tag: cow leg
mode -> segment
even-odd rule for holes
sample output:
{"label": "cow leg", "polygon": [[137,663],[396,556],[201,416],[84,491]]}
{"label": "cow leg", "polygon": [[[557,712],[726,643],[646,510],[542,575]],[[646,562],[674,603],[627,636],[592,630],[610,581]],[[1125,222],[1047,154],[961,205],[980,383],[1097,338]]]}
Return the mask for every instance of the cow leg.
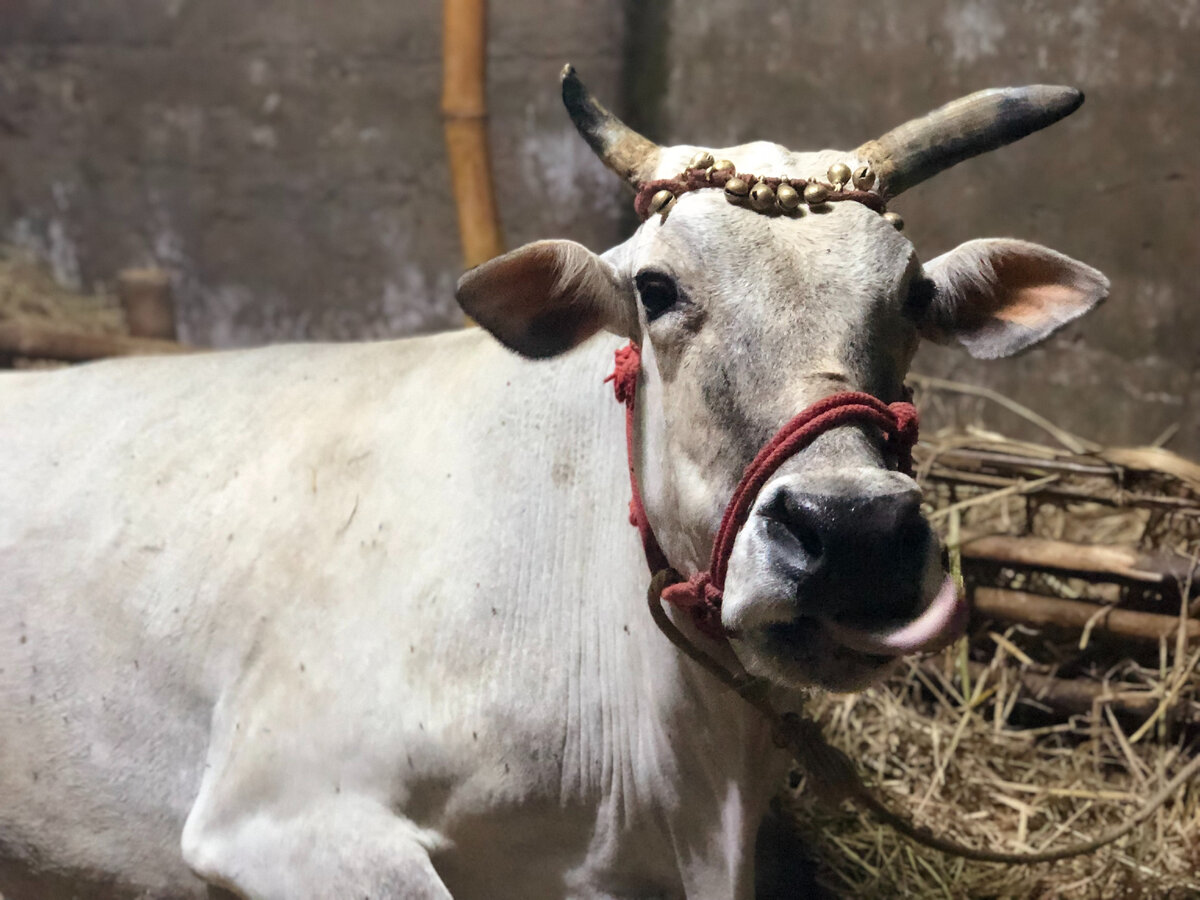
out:
{"label": "cow leg", "polygon": [[197,806],[185,825],[182,842],[184,859],[197,874],[211,884],[250,900],[299,900],[338,897],[427,900],[451,900],[451,895],[436,873],[425,848],[421,830],[370,799],[340,797],[277,814],[269,808],[240,815],[213,815]]}
{"label": "cow leg", "polygon": [[784,900],[799,897],[819,900],[828,896],[816,881],[816,867],[795,828],[775,799],[758,830],[755,852],[755,900]]}

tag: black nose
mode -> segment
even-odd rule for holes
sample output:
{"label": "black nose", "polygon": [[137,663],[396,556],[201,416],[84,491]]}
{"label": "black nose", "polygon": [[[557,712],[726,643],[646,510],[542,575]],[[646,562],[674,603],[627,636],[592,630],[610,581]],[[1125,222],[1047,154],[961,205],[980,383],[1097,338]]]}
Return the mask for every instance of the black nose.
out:
{"label": "black nose", "polygon": [[830,616],[850,624],[877,624],[887,621],[908,621],[920,611],[922,582],[932,534],[920,511],[920,495],[917,491],[864,495],[813,494],[784,490],[762,507],[773,542],[777,540],[796,578],[802,614]]}

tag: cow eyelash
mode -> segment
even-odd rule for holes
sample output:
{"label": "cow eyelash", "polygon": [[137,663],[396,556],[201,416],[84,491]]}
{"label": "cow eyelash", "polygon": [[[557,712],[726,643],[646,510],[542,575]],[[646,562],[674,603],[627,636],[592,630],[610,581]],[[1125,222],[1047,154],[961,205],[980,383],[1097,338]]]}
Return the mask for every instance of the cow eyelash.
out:
{"label": "cow eyelash", "polygon": [[635,277],[635,282],[641,302],[646,310],[648,321],[653,321],[676,305],[679,299],[678,288],[673,278],[664,272],[653,270],[647,270],[638,273]]}
{"label": "cow eyelash", "polygon": [[922,275],[915,278],[911,281],[907,295],[904,302],[904,312],[911,318],[915,320],[923,319],[932,305],[936,292],[936,285],[932,280]]}

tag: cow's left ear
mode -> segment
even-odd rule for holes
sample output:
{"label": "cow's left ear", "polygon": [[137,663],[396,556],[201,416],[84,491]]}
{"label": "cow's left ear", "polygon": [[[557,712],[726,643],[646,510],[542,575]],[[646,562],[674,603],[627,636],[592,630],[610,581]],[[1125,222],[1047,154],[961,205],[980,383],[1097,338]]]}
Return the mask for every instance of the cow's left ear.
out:
{"label": "cow's left ear", "polygon": [[1024,241],[1004,239],[984,239],[967,242],[924,265],[926,276],[936,285],[933,299],[922,323],[922,335],[941,343],[953,338],[961,342],[974,357],[985,359],[1009,356],[1043,340],[1059,328],[1091,309],[1108,296],[1109,282],[1101,272],[1054,250]]}
{"label": "cow's left ear", "polygon": [[581,245],[567,240],[544,240],[525,245],[466,272],[458,282],[456,297],[463,310],[507,347],[523,355],[536,358],[551,357],[567,351],[603,329],[631,338],[637,326],[635,300],[612,265]]}

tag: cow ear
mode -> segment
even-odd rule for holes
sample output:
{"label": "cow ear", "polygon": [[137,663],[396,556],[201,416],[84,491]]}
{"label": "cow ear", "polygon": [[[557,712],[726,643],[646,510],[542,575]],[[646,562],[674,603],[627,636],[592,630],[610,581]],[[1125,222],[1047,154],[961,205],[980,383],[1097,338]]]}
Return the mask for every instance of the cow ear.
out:
{"label": "cow ear", "polygon": [[564,240],[546,240],[528,244],[468,271],[460,278],[455,296],[465,312],[509,348],[527,357],[544,358],[568,351],[603,328],[631,338],[637,325],[636,310],[631,290],[625,286],[613,266],[579,244]]}
{"label": "cow ear", "polygon": [[925,265],[925,275],[935,284],[934,296],[922,323],[922,335],[942,343],[957,338],[975,358],[988,359],[1009,356],[1035,344],[1095,306],[1108,295],[1109,282],[1102,272],[1038,244],[1006,239],[971,240]]}

